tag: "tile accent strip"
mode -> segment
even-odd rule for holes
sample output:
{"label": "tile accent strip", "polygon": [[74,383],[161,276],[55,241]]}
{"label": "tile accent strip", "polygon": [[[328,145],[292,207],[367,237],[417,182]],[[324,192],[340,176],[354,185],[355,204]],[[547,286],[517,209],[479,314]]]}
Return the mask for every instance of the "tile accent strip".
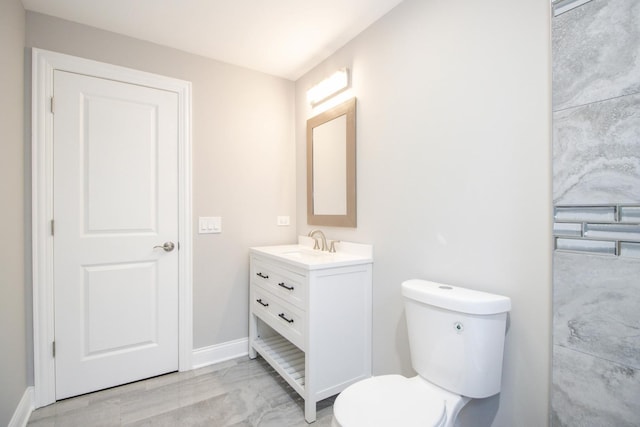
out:
{"label": "tile accent strip", "polygon": [[620,256],[628,257],[633,258],[640,258],[640,243],[622,242],[620,244]]}
{"label": "tile accent strip", "polygon": [[556,238],[556,250],[572,251],[593,253],[611,255],[617,255],[617,245],[615,241],[606,241],[596,240],[580,239]]}
{"label": "tile accent strip", "polygon": [[575,221],[585,222],[589,221],[594,222],[614,222],[616,219],[616,206],[556,206],[554,210],[554,219],[558,222],[577,222]]}
{"label": "tile accent strip", "polygon": [[553,232],[555,239],[555,249],[561,251],[592,253],[627,257],[640,258],[640,205],[586,205],[582,206],[566,205],[559,205],[554,207],[554,219]]}
{"label": "tile accent strip", "polygon": [[584,4],[592,0],[553,0],[553,9],[554,17],[571,10]]}
{"label": "tile accent strip", "polygon": [[640,206],[621,206],[619,212],[619,221],[625,223],[640,223]]}
{"label": "tile accent strip", "polygon": [[553,228],[554,232],[554,236],[564,236],[583,237],[583,223],[570,223],[554,222]]}
{"label": "tile accent strip", "polygon": [[622,240],[640,241],[640,225],[618,224],[594,224],[588,223],[584,225],[584,236],[591,238],[598,238]]}

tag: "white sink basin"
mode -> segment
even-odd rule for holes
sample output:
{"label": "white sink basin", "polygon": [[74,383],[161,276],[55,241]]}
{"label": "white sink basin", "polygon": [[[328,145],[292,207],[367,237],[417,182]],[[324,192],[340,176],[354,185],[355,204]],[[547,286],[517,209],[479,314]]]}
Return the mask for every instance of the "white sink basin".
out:
{"label": "white sink basin", "polygon": [[[298,249],[290,251],[282,252],[281,255],[293,258],[300,259],[307,257],[312,257],[325,256],[328,254],[325,252],[320,252],[322,251],[304,249],[300,248],[302,249]],[[327,255],[333,255],[332,253]]]}

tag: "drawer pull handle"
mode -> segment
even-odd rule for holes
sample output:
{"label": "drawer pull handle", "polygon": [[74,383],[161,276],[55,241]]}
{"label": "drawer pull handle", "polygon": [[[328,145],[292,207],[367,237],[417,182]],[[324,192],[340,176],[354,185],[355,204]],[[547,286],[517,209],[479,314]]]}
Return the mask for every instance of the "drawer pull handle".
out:
{"label": "drawer pull handle", "polygon": [[258,276],[262,278],[267,279],[269,278],[269,276],[264,274],[260,272],[258,272],[257,275]]}
{"label": "drawer pull handle", "polygon": [[278,282],[278,286],[282,287],[290,291],[293,291],[294,289],[294,287],[292,286],[288,286],[283,282],[279,283]]}
{"label": "drawer pull handle", "polygon": [[292,319],[288,319],[285,315],[284,313],[280,313],[278,316],[289,323],[294,323],[294,320]]}
{"label": "drawer pull handle", "polygon": [[263,299],[257,299],[256,301],[260,304],[265,307],[267,307],[270,305],[267,303],[265,303],[261,300]]}

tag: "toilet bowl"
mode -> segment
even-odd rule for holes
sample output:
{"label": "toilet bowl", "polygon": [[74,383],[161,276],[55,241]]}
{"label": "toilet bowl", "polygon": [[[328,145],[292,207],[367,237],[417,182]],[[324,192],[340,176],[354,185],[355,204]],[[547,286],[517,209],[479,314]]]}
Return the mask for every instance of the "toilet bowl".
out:
{"label": "toilet bowl", "polygon": [[497,394],[500,390],[507,313],[511,308],[511,302],[508,297],[422,280],[409,280],[402,283],[402,293],[405,303],[408,335],[412,364],[418,375],[411,378],[395,375],[384,375],[363,380],[348,387],[338,396],[334,404],[333,427],[453,427],[460,411],[473,398],[483,398]]}
{"label": "toilet bowl", "polygon": [[470,399],[462,396],[453,394],[434,385],[418,376],[410,378],[398,375],[384,375],[361,381],[349,387],[339,395],[334,404],[334,410],[333,427],[386,427],[390,426],[405,427],[449,427],[454,425],[450,422],[456,419],[458,413]]}

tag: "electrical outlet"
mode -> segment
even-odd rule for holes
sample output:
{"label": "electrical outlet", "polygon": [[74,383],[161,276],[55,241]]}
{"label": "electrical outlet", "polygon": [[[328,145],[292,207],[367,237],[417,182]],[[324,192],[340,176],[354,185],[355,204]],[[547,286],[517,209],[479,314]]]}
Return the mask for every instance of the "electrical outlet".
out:
{"label": "electrical outlet", "polygon": [[289,226],[290,224],[290,217],[288,216],[278,216],[277,219],[277,225],[280,226]]}

